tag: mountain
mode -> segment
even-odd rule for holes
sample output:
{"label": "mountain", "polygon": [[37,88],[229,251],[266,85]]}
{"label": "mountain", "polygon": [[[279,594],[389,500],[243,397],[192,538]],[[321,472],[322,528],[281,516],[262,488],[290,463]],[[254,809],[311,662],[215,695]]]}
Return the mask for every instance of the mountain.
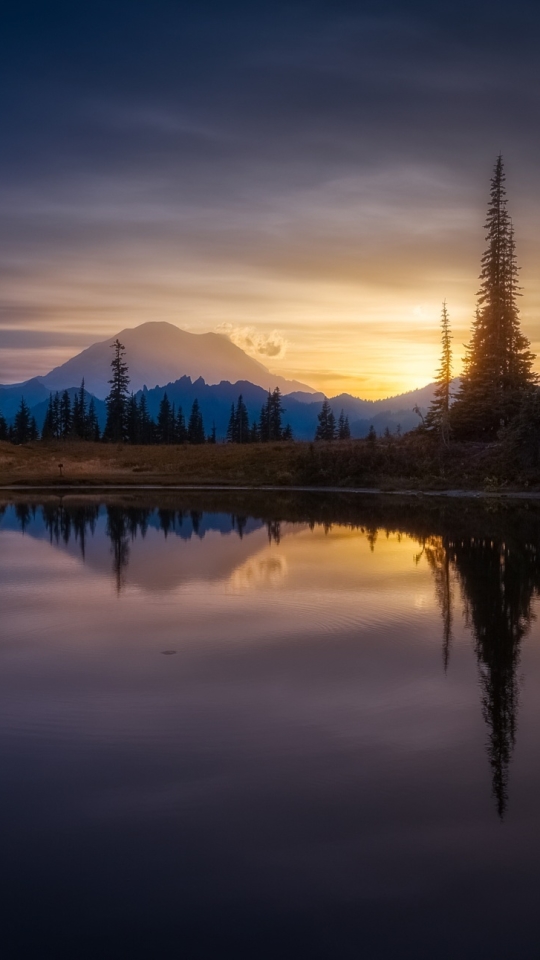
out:
{"label": "mountain", "polygon": [[[126,348],[126,359],[129,369],[131,389],[135,392],[146,386],[162,385],[186,375],[194,379],[201,377],[210,385],[225,380],[232,382],[243,380],[251,382],[268,390],[279,386],[283,393],[299,390],[308,393],[315,393],[309,386],[271,373],[263,364],[249,356],[225,336],[217,333],[196,334],[185,331],[168,322],[148,322],[133,328],[122,330],[117,336]],[[28,384],[38,382],[49,392],[79,386],[83,377],[88,391],[103,400],[109,391],[111,348],[116,336],[94,344],[49,373],[26,383],[0,388],[6,391],[26,394]]]}
{"label": "mountain", "polygon": [[[259,417],[261,408],[267,397],[266,389],[247,381],[228,382],[224,380],[218,384],[207,384],[202,377],[194,380],[187,376],[158,387],[137,391],[138,398],[144,392],[149,412],[156,420],[160,403],[165,393],[178,411],[181,406],[187,420],[194,400],[198,399],[207,433],[215,423],[218,441],[225,438],[232,404],[236,404],[238,396],[242,394],[251,422]],[[421,389],[380,401],[366,401],[344,394],[329,399],[336,418],[342,409],[349,417],[352,436],[358,438],[366,436],[372,424],[380,435],[388,428],[393,434],[399,428],[405,432],[417,426],[420,420],[412,408],[417,405],[424,414],[433,395],[434,383]],[[296,440],[313,440],[316,431],[322,399],[307,403],[303,392],[300,400],[295,393],[283,397],[284,423],[290,423]],[[49,399],[38,399],[43,394],[36,388],[34,395],[38,402],[27,401],[41,431]],[[0,390],[0,406],[9,421],[13,420],[20,398],[20,393],[12,395],[9,406]],[[106,405],[101,399],[95,397],[95,407],[101,429],[105,425]],[[70,387],[69,392],[72,400],[78,390]]]}
{"label": "mountain", "polygon": [[[155,420],[165,391],[177,410],[181,407],[187,420],[194,399],[198,399],[207,434],[215,423],[218,440],[225,438],[232,405],[237,403],[238,395],[242,395],[247,408],[250,422],[258,418],[268,392],[253,383],[242,381],[232,383],[224,381],[218,384],[209,385],[201,378],[193,382],[188,376],[162,386],[144,390],[149,412]],[[372,424],[380,434],[387,428],[394,433],[400,427],[403,433],[419,425],[419,417],[412,409],[416,405],[425,413],[433,395],[434,383],[421,389],[382,401],[364,401],[344,393],[329,400],[337,420],[342,408],[349,417],[352,435],[359,438],[366,436]],[[309,403],[292,393],[283,397],[284,414],[283,423],[290,423],[295,438],[301,440],[313,440],[317,426],[322,400]]]}

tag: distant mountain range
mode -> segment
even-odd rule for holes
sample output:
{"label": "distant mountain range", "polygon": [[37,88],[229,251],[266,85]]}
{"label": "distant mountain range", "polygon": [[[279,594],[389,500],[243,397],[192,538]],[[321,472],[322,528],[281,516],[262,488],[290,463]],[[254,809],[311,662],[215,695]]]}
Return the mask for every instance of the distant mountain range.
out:
{"label": "distant mountain range", "polygon": [[[122,331],[117,336],[125,346],[132,388],[139,395],[144,389],[151,415],[156,417],[161,399],[166,391],[170,401],[188,414],[195,398],[199,401],[207,432],[215,422],[218,439],[225,436],[232,405],[242,393],[251,420],[258,416],[268,390],[279,386],[284,396],[285,422],[289,422],[297,439],[313,439],[317,425],[317,418],[324,395],[303,384],[271,374],[264,365],[253,359],[220,334],[190,334],[168,323],[147,323],[135,328]],[[104,425],[106,412],[104,399],[107,394],[111,355],[110,347],[115,337],[92,346],[46,375],[18,384],[0,386],[0,410],[8,421],[12,420],[23,395],[41,429],[50,392],[68,390],[72,397],[84,376],[87,391],[93,395],[100,426]],[[337,418],[342,409],[349,418],[352,436],[364,437],[372,424],[379,433],[388,427],[393,433],[399,425],[404,432],[418,426],[419,419],[413,408],[416,404],[422,411],[426,410],[433,396],[434,384],[395,397],[374,401],[363,400],[344,393],[329,400]]]}

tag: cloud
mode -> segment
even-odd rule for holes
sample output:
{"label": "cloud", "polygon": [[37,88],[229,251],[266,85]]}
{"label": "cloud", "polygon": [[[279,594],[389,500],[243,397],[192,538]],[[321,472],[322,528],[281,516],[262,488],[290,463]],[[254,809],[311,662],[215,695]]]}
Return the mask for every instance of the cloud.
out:
{"label": "cloud", "polygon": [[229,322],[225,322],[216,327],[216,332],[224,334],[235,344],[248,353],[255,356],[261,356],[267,358],[278,359],[284,357],[289,343],[276,329],[267,334],[260,333],[253,326],[237,326]]}

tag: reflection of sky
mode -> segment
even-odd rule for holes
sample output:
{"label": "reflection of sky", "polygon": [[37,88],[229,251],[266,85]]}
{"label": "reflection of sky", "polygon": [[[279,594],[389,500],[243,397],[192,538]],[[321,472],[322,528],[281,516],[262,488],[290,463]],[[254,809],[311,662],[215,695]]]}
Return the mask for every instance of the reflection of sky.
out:
{"label": "reflection of sky", "polygon": [[[415,562],[419,545],[408,537],[378,535],[373,551],[365,534],[336,527],[329,532],[290,525],[277,545],[259,528],[243,538],[209,529],[204,538],[185,540],[153,530],[133,541],[123,591],[117,595],[103,526],[95,537],[105,548],[100,558],[83,564],[76,551],[5,528],[0,533],[0,760],[4,781],[3,817],[12,825],[3,848],[8,908],[21,896],[38,932],[45,930],[62,902],[64,938],[89,927],[98,940],[119,931],[136,952],[147,940],[182,936],[187,956],[203,956],[213,935],[221,938],[221,957],[226,936],[265,936],[269,955],[299,956],[297,938],[309,946],[308,956],[528,956],[520,947],[530,942],[538,884],[537,732],[540,719],[540,666],[536,626],[523,649],[524,685],[508,818],[502,827],[493,809],[474,653],[458,602],[449,672],[442,670],[440,617],[429,565]],[[252,945],[237,946],[236,956],[266,956]],[[158,586],[156,571],[173,570],[167,590]],[[214,554],[221,547],[229,558],[216,573]],[[7,909],[10,930],[17,925],[17,910]]]}

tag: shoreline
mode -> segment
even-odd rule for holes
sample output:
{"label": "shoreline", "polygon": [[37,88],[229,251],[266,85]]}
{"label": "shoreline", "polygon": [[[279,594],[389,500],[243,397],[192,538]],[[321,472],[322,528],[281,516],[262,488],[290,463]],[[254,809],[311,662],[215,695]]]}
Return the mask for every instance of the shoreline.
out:
{"label": "shoreline", "polygon": [[0,484],[0,493],[29,493],[44,492],[55,494],[61,497],[65,491],[74,492],[78,494],[105,494],[109,492],[135,492],[139,491],[166,492],[224,492],[295,493],[348,494],[356,496],[400,496],[416,498],[474,499],[509,500],[540,500],[540,491],[508,490],[493,491],[473,489],[422,490],[413,488],[389,489],[370,487],[359,487],[275,485],[179,484],[118,484],[96,483],[44,484]]}

